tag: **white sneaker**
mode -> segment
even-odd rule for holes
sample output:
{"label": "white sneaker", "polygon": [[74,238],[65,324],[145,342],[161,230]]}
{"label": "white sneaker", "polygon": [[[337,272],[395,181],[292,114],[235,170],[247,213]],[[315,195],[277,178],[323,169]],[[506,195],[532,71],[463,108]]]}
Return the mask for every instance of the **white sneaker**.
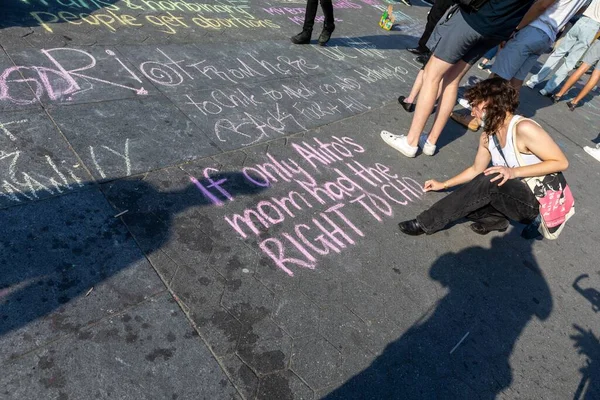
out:
{"label": "white sneaker", "polygon": [[428,133],[425,133],[420,136],[419,141],[419,145],[422,149],[423,154],[430,156],[433,156],[436,150],[436,145],[429,143],[428,138]]}
{"label": "white sneaker", "polygon": [[547,90],[543,89],[539,90],[539,93],[543,96],[550,96],[550,94]]}
{"label": "white sneaker", "polygon": [[585,151],[597,160],[600,161],[600,148],[596,147],[597,148],[588,147],[590,146],[585,146],[584,149]]}
{"label": "white sneaker", "polygon": [[463,108],[471,110],[472,107],[471,106],[469,102],[464,98],[459,98],[458,100],[459,106],[460,104]]}
{"label": "white sneaker", "polygon": [[533,80],[529,80],[525,82],[524,85],[525,86],[531,89],[534,89],[536,85],[537,84],[532,81]]}
{"label": "white sneaker", "polygon": [[407,157],[414,158],[418,149],[418,146],[412,146],[408,144],[406,135],[396,135],[384,130],[380,134],[381,138],[389,145],[393,148],[400,152]]}

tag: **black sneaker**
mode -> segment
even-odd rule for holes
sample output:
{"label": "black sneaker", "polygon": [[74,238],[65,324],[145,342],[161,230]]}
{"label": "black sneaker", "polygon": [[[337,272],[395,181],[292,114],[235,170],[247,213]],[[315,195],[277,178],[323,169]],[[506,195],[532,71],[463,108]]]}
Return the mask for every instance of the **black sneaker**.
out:
{"label": "black sneaker", "polygon": [[431,53],[426,53],[428,54],[425,54],[415,57],[415,61],[421,63],[422,65],[426,65],[429,60]]}
{"label": "black sneaker", "polygon": [[335,26],[331,28],[323,28],[323,29],[318,39],[318,44],[321,46],[325,46],[328,41],[330,40],[331,36],[331,35],[335,29]]}
{"label": "black sneaker", "polygon": [[292,37],[291,38],[291,42],[295,44],[309,44],[311,39],[312,33],[312,31],[303,30],[303,31],[296,35]]}

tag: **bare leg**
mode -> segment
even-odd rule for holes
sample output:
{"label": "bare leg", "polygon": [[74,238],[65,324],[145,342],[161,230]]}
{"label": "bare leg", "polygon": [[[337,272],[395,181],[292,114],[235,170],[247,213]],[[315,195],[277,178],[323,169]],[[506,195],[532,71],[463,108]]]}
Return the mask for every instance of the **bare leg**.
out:
{"label": "bare leg", "polygon": [[[445,74],[453,67],[453,65],[436,57],[434,53],[431,57],[424,70],[423,79],[423,84],[419,96],[419,100],[416,105],[416,108],[407,137],[408,144],[412,146],[417,146],[419,137],[421,134],[434,107],[440,83]],[[456,92],[455,90],[453,103],[456,101]],[[446,94],[442,93],[442,99]],[[459,87],[457,83],[456,90]],[[449,110],[446,120],[450,112]],[[438,108],[438,115],[440,111]]]}
{"label": "bare leg", "polygon": [[443,77],[443,87],[440,99],[438,103],[438,108],[434,124],[428,138],[429,143],[434,144],[436,143],[442,131],[446,125],[457,100],[458,89],[460,81],[472,66],[461,60],[450,68]]}
{"label": "bare leg", "polygon": [[593,88],[597,85],[600,80],[600,70],[596,69],[594,69],[593,73],[584,87],[574,100],[572,100],[572,103],[575,104],[579,103]]}
{"label": "bare leg", "polygon": [[407,103],[415,103],[415,101],[421,89],[423,82],[423,80],[424,70],[420,70],[413,84],[411,91],[409,95],[404,101]]}
{"label": "bare leg", "polygon": [[561,97],[567,93],[571,87],[575,85],[579,80],[587,71],[590,67],[590,64],[582,63],[580,67],[573,73],[571,75],[568,79],[563,85],[560,90],[555,96],[557,97]]}

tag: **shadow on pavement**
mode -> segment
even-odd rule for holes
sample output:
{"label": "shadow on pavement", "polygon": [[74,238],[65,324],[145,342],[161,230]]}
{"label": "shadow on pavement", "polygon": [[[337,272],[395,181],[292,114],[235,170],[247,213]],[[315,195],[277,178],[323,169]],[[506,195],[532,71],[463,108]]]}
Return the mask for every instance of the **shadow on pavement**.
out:
{"label": "shadow on pavement", "polygon": [[[127,179],[119,181],[119,198],[137,206],[136,210],[131,209],[120,217],[124,222],[112,215],[104,199],[97,192],[83,191],[20,206],[11,207],[0,211],[0,222],[4,232],[0,236],[0,336],[23,327],[54,312],[73,299],[85,295],[88,290],[144,259],[143,254],[137,249],[124,225],[140,228],[147,234],[142,243],[138,242],[144,254],[151,254],[159,249],[169,240],[173,227],[173,222],[177,215],[187,209],[213,205],[226,199],[212,184],[216,182],[230,194],[234,196],[255,194],[265,189],[250,183],[240,172],[213,174],[209,180],[196,181],[205,188],[210,188],[212,199],[204,195],[197,185],[191,183],[181,190],[162,192],[142,179]],[[151,208],[142,199],[150,198],[161,205],[159,212],[144,211]],[[130,293],[122,293],[125,303],[134,304],[142,299],[136,299],[133,288]],[[134,286],[144,283],[130,282]],[[87,313],[95,312],[88,308]]]}
{"label": "shadow on pavement", "polygon": [[53,0],[6,0],[2,5],[2,13],[0,17],[0,28],[19,27],[27,27],[44,26],[45,24],[66,23],[77,24],[79,20],[87,18],[94,25],[104,24],[104,21],[114,20],[114,17],[109,14],[103,16],[99,19],[89,15],[95,11],[104,9],[110,11],[119,10],[113,5],[121,0],[93,0],[77,1],[73,0],[69,1]]}
{"label": "shadow on pavement", "polygon": [[591,400],[600,399],[600,338],[596,337],[591,330],[586,331],[578,325],[573,325],[578,333],[569,337],[575,341],[574,346],[578,351],[578,353],[587,356],[586,365],[580,369],[582,376],[574,396],[574,400]]}
{"label": "shadow on pavement", "polygon": [[447,294],[437,302],[433,311],[418,321],[397,340],[387,346],[381,355],[366,369],[329,394],[324,399],[465,399],[470,398],[493,399],[510,385],[513,379],[510,357],[516,342],[528,323],[535,318],[545,320],[551,313],[553,305],[549,287],[531,251],[531,242],[520,238],[517,230],[512,230],[510,234],[492,239],[491,248],[470,247],[455,253],[448,253],[440,257],[429,269],[429,276],[446,288]]}
{"label": "shadow on pavement", "polygon": [[[592,330],[586,330],[575,324],[573,326],[577,333],[569,337],[574,340],[574,347],[578,350],[578,354],[586,356],[586,365],[580,369],[582,376],[574,396],[574,400],[585,400],[600,399],[600,337],[596,337]],[[587,274],[583,274],[576,278],[573,284],[573,288],[591,303],[593,311],[597,313],[600,312],[600,291],[594,288],[583,288],[580,283],[590,276]]]}

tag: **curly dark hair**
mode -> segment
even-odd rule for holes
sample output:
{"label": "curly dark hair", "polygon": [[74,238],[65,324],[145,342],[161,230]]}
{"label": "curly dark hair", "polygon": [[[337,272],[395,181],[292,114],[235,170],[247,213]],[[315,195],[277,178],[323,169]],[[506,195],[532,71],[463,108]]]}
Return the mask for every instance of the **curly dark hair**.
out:
{"label": "curly dark hair", "polygon": [[498,77],[483,80],[467,90],[464,97],[471,105],[476,105],[482,102],[487,101],[485,124],[484,129],[488,135],[492,135],[496,134],[503,124],[508,113],[514,114],[519,104],[517,90],[505,79]]}

